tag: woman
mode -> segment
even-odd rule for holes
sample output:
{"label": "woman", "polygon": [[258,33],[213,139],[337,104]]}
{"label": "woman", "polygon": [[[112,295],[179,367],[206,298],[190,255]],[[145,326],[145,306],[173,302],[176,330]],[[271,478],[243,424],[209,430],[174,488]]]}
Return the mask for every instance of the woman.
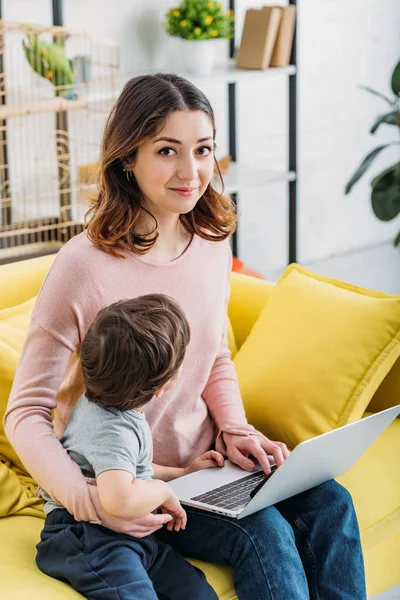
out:
{"label": "woman", "polygon": [[[152,515],[126,524],[102,512],[95,487],[88,485],[55,436],[60,435],[83,388],[82,379],[75,351],[99,309],[119,299],[157,292],[173,296],[183,308],[190,324],[192,335],[178,385],[148,408],[146,415],[153,433],[155,463],[182,467],[214,445],[247,471],[255,466],[249,456],[257,458],[267,474],[270,470],[267,453],[273,455],[278,467],[289,454],[284,443],[269,440],[247,423],[226,339],[226,321],[231,255],[227,238],[235,228],[236,217],[230,200],[216,193],[211,184],[214,167],[215,116],[206,97],[189,82],[175,75],[140,76],[128,82],[112,111],[105,130],[101,159],[100,189],[86,231],[71,240],[60,250],[39,294],[14,383],[5,420],[7,434],[31,475],[78,520],[90,521],[140,537],[157,531],[158,536],[186,556],[233,566],[234,584],[239,600],[268,599],[362,599],[366,598],[363,561],[358,526],[350,494],[334,480],[239,521],[189,509],[187,531],[175,533],[163,528],[169,515]],[[54,434],[51,418],[52,408],[54,412]]]}

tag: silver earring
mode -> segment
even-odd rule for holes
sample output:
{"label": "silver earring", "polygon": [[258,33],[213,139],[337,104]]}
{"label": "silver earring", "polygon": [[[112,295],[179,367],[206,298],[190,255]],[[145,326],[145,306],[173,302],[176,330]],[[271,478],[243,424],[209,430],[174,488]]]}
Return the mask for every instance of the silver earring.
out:
{"label": "silver earring", "polygon": [[132,182],[134,181],[134,177],[132,172],[126,169],[123,169],[123,170],[126,174],[127,181],[131,183]]}

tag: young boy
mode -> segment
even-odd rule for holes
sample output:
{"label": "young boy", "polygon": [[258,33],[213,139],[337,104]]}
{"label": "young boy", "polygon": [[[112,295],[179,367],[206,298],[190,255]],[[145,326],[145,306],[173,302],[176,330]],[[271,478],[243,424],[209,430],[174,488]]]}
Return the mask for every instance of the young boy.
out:
{"label": "young boy", "polygon": [[[207,452],[185,468],[162,467],[152,464],[152,438],[142,408],[154,398],[160,398],[166,389],[171,388],[178,377],[190,337],[189,325],[181,309],[173,299],[161,294],[152,294],[129,300],[120,301],[100,311],[90,328],[79,350],[86,392],[78,401],[61,440],[68,453],[87,478],[95,478],[102,507],[111,515],[129,520],[141,517],[157,509],[170,513],[174,519],[166,526],[177,531],[186,527],[186,513],[166,482],[193,471],[224,464],[223,457],[215,451]],[[159,541],[152,535],[139,539],[90,523],[75,521],[71,514],[44,492],[46,520],[37,549],[37,564],[43,572],[53,577],[67,581],[88,599],[105,600],[122,599],[155,600],[159,599],[184,600],[216,600],[217,596],[201,571],[192,566],[169,546]]]}

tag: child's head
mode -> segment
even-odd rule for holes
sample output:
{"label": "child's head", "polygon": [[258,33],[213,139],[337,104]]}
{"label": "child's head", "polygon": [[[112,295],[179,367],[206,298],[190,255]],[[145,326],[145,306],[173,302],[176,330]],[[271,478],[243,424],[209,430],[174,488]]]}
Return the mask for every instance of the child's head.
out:
{"label": "child's head", "polygon": [[123,410],[138,409],[150,401],[155,395],[159,396],[177,378],[190,337],[189,325],[183,311],[174,299],[162,294],[150,294],[136,298],[117,302],[100,311],[88,331],[80,348],[80,357],[88,399],[106,407],[113,407]]}

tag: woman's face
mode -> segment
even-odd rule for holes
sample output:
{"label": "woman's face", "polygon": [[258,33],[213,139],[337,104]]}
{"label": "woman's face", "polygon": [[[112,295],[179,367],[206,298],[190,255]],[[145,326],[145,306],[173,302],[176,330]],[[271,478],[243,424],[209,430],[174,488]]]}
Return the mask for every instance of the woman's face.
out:
{"label": "woman's face", "polygon": [[206,189],[213,175],[214,163],[214,144],[212,124],[208,116],[202,111],[176,111],[168,116],[164,129],[156,136],[145,141],[138,149],[134,162],[129,165],[144,196],[145,205],[154,216],[167,213],[184,214],[191,211]]}

